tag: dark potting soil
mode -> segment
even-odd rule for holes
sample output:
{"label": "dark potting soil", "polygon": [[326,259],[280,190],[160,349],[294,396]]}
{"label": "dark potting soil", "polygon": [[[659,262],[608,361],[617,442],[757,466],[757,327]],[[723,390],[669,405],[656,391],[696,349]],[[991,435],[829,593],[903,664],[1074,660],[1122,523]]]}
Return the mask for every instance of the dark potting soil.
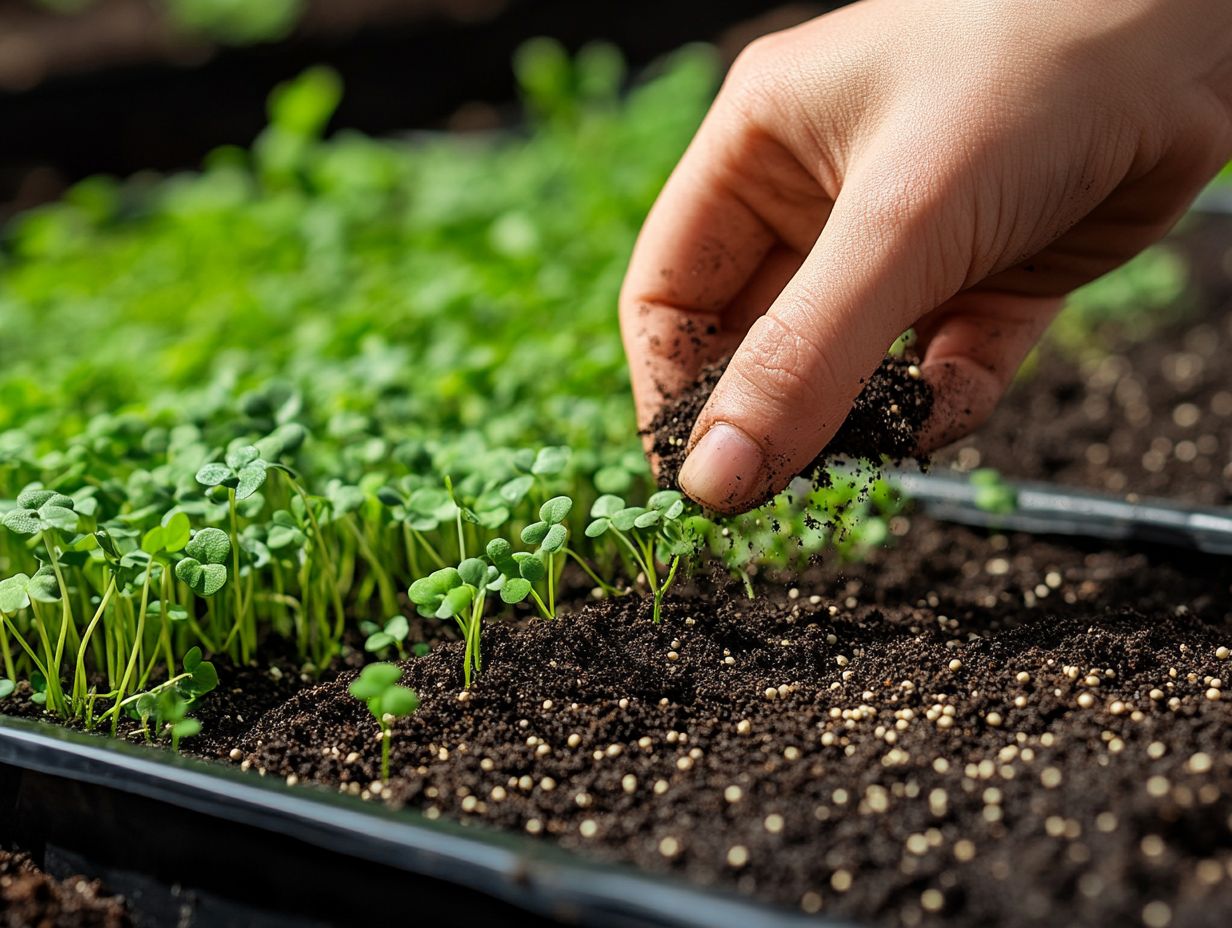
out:
{"label": "dark potting soil", "polygon": [[27,855],[0,850],[0,928],[128,928],[132,925],[124,898],[107,893],[98,881],[79,876],[56,879],[38,869]]}
{"label": "dark potting soil", "polygon": [[[837,459],[858,459],[880,462],[884,456],[898,462],[912,456],[917,449],[917,436],[932,409],[932,393],[928,384],[921,379],[913,358],[888,356],[867,380],[847,417],[827,446],[799,475],[812,478],[824,474],[827,466]],[[704,367],[694,386],[666,405],[652,421],[648,430],[659,465],[658,479],[662,487],[675,487],[678,475],[686,457],[689,439],[696,421],[723,373],[727,361]]]}
{"label": "dark potting soil", "polygon": [[584,853],[814,912],[885,925],[1078,925],[1223,926],[1232,918],[1232,699],[1222,695],[1232,667],[1232,566],[1216,560],[1077,548],[1019,536],[990,538],[914,516],[915,529],[894,549],[850,569],[818,568],[796,586],[752,601],[717,590],[706,600],[674,600],[659,627],[637,598],[598,603],[552,622],[489,625],[484,635],[484,671],[471,691],[463,694],[458,647],[450,644],[404,666],[424,702],[415,716],[394,723],[392,780],[381,787],[375,723],[345,689],[350,675],[304,690],[215,753],[257,770],[473,823],[542,836]]}
{"label": "dark potting soil", "polygon": [[1232,384],[1227,365],[1232,349],[1232,218],[1195,218],[1173,240],[1192,267],[1188,317],[1166,323],[1145,337],[1131,338],[1111,327],[1100,336],[1108,350],[1081,357],[1047,341],[1038,354],[1037,363],[1019,378],[999,408],[977,434],[935,457],[938,466],[992,467],[1011,477],[1048,480],[1115,493],[1160,496],[1203,505],[1232,504]]}

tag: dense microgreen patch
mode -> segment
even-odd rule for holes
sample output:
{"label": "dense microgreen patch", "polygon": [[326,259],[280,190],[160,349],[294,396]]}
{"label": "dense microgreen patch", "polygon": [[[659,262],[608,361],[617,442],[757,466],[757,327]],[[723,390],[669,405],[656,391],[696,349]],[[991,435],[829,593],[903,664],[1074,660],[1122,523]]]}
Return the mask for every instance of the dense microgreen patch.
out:
{"label": "dense microgreen patch", "polygon": [[656,622],[696,554],[717,559],[750,586],[761,569],[796,566],[825,549],[853,558],[885,539],[898,502],[884,485],[838,474],[826,488],[797,488],[755,513],[722,523],[705,518],[674,492],[654,492],[638,443],[614,309],[619,285],[639,223],[702,116],[716,77],[708,51],[687,48],[626,94],[611,49],[591,48],[571,61],[551,43],[536,43],[517,60],[532,120],[526,130],[478,139],[431,138],[411,143],[321,135],[341,92],[336,77],[319,69],[273,93],[269,127],[249,152],[221,149],[200,172],[157,181],[87,180],[58,204],[19,216],[0,235],[0,314],[4,319],[0,387],[0,696],[34,699],[59,717],[116,730],[125,717],[151,740],[192,736],[191,707],[217,683],[210,657],[258,662],[272,637],[289,643],[308,671],[326,668],[348,645],[384,658],[422,652],[410,610],[461,638],[465,684],[482,671],[482,623],[502,617],[554,619],[564,591],[646,596]]}

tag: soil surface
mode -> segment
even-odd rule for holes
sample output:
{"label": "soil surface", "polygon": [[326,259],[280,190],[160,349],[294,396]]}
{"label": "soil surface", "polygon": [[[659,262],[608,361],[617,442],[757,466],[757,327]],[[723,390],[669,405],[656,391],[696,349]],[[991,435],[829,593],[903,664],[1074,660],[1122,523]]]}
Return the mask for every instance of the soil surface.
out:
{"label": "soil surface", "polygon": [[98,881],[79,876],[58,880],[39,870],[25,854],[0,850],[0,928],[128,928],[132,925],[124,899],[107,893]]}
{"label": "soil surface", "polygon": [[1191,315],[1165,324],[1146,338],[1132,339],[1111,329],[1101,334],[1107,350],[1078,357],[1048,342],[1040,349],[1037,365],[1019,378],[999,408],[978,434],[936,457],[937,463],[965,468],[992,467],[1011,477],[1048,480],[1115,493],[1161,496],[1203,505],[1232,504],[1232,384],[1225,364],[1232,351],[1232,218],[1192,219],[1192,228],[1175,239],[1192,266]]}
{"label": "soil surface", "polygon": [[[847,417],[827,446],[799,475],[812,478],[825,474],[827,466],[837,459],[856,459],[880,462],[883,457],[899,462],[913,455],[917,447],[917,437],[932,408],[932,390],[922,378],[913,357],[886,357],[864,385]],[[697,419],[722,375],[727,362],[707,365],[701,372],[695,385],[663,408],[652,421],[648,430],[652,441],[652,453],[658,458],[660,485],[675,488],[680,469],[686,457],[690,437]],[[778,486],[785,482],[779,474],[771,481]],[[802,411],[801,416],[812,416],[813,411]]]}
{"label": "soil surface", "polygon": [[1222,693],[1232,669],[1232,565],[1212,559],[1084,549],[1017,536],[991,538],[914,516],[914,531],[858,568],[818,570],[794,588],[767,591],[756,602],[718,590],[706,600],[673,601],[659,627],[637,598],[599,603],[553,622],[489,625],[484,636],[485,669],[472,691],[463,695],[458,646],[450,644],[404,666],[424,702],[415,716],[395,723],[392,780],[381,786],[375,723],[345,689],[351,675],[300,692],[215,753],[271,776],[289,777],[474,823],[541,836],[580,851],[797,908],[886,925],[1226,925],[1232,916],[1232,697]]}

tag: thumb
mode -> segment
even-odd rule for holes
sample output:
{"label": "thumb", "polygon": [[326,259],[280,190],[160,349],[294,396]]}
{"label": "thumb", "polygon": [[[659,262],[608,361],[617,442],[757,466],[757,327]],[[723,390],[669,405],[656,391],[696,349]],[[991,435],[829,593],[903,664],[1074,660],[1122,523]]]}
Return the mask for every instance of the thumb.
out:
{"label": "thumb", "polygon": [[758,505],[806,468],[840,427],[865,379],[878,367],[891,343],[919,317],[959,290],[970,263],[970,255],[956,254],[952,243],[972,239],[960,230],[972,227],[953,196],[933,179],[923,184],[872,174],[864,179],[849,177],[813,250],[773,304],[750,328],[698,419],[678,482],[687,495],[720,512],[741,512]]}

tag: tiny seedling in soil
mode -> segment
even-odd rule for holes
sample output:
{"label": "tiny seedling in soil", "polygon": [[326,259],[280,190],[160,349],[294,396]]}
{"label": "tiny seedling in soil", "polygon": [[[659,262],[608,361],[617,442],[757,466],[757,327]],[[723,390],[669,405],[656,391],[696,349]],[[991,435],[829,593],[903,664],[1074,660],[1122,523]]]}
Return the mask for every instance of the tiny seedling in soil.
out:
{"label": "tiny seedling in soil", "polygon": [[384,663],[376,663],[366,666],[348,688],[350,695],[364,702],[379,726],[381,745],[381,776],[383,781],[389,781],[391,726],[394,720],[411,715],[419,707],[419,698],[415,691],[397,684],[403,675],[402,669],[392,664]]}

